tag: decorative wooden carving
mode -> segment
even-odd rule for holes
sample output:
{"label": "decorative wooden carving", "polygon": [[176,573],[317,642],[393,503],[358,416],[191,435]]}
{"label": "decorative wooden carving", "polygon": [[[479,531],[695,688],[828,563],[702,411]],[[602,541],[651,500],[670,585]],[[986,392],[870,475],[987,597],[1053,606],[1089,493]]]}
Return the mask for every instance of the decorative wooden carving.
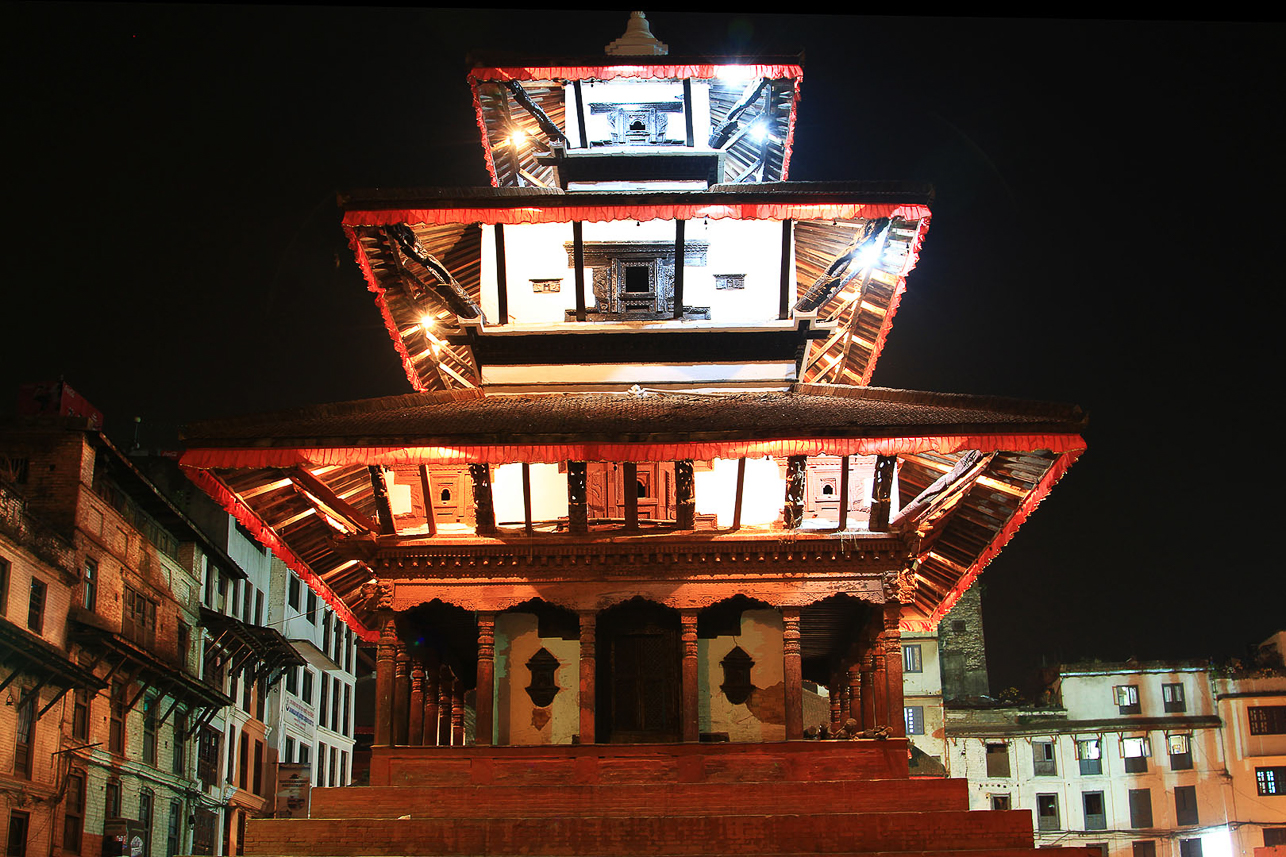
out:
{"label": "decorative wooden carving", "polygon": [[478,637],[478,651],[476,672],[475,725],[475,744],[489,747],[493,742],[494,664],[495,649],[494,640],[495,616],[491,613],[479,613],[477,617]]}
{"label": "decorative wooden carving", "polygon": [[693,529],[695,522],[694,471],[693,461],[689,459],[676,461],[674,466],[676,497],[676,526],[681,529]]}
{"label": "decorative wooden carving", "polygon": [[787,461],[786,492],[784,512],[785,526],[790,529],[798,528],[802,522],[805,501],[807,466],[807,456],[790,456]]}
{"label": "decorative wooden carving", "polygon": [[737,705],[744,703],[755,688],[751,679],[751,671],[755,663],[752,657],[739,646],[735,646],[720,662],[724,672],[724,681],[720,687],[726,697],[732,704]]}
{"label": "decorative wooden carving", "polygon": [[483,464],[470,464],[469,468],[473,489],[473,495],[476,517],[476,530],[478,534],[494,534],[497,530],[493,502],[489,465]]}
{"label": "decorative wooden carving", "polygon": [[568,498],[569,532],[582,534],[588,532],[587,501],[587,463],[582,461],[569,461],[567,466]]}
{"label": "decorative wooden carving", "polygon": [[803,739],[802,682],[802,670],[800,640],[800,613],[798,608],[786,608],[782,610],[783,626],[783,673],[785,704],[786,740],[799,740]]}
{"label": "decorative wooden carving", "polygon": [[872,506],[869,522],[869,529],[873,532],[884,532],[888,530],[890,516],[892,483],[896,467],[896,456],[877,456],[875,468],[875,481]]}
{"label": "decorative wooden carving", "polygon": [[525,689],[533,704],[541,708],[549,706],[560,689],[556,681],[556,672],[561,663],[545,648],[543,647],[527,661],[526,665],[531,675],[531,683]]}
{"label": "decorative wooden carving", "polygon": [[381,534],[392,535],[396,532],[382,466],[371,464],[368,468]]}
{"label": "decorative wooden carving", "polygon": [[[675,296],[676,244],[667,242],[583,242],[583,262],[575,259],[576,242],[566,245],[569,256],[569,265],[581,265],[592,268],[592,287],[596,303],[595,312],[643,318],[692,317],[708,317],[708,307],[683,308],[677,316]],[[709,243],[693,241],[683,244],[683,266],[705,267]]]}
{"label": "decorative wooden carving", "polygon": [[581,744],[591,744],[595,742],[596,644],[596,614],[591,611],[584,611],[579,614],[579,639],[580,649],[579,656],[580,726],[579,739]]}

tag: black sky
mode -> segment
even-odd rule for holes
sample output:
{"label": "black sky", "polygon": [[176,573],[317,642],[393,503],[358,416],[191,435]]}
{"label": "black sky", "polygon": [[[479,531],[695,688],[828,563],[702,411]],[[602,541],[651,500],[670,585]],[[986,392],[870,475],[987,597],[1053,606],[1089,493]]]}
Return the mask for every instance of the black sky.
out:
{"label": "black sky", "polygon": [[[1089,450],[984,575],[994,688],[1016,683],[1039,661],[1234,655],[1286,624],[1284,567],[1267,537],[1280,522],[1276,433],[1270,420],[1281,386],[1281,262],[1286,28],[1274,24],[705,15],[650,12],[654,33],[676,53],[807,52],[791,179],[927,179],[938,189],[932,226],[874,378],[874,384],[1076,402],[1090,411]],[[128,442],[139,415],[143,444],[170,443],[184,421],[408,391],[408,384],[339,231],[339,189],[487,183],[464,69],[470,47],[555,56],[593,54],[621,33],[628,13],[145,5],[8,4],[4,6],[6,151],[0,415],[11,412],[18,384],[62,377],[107,414],[109,433]]]}

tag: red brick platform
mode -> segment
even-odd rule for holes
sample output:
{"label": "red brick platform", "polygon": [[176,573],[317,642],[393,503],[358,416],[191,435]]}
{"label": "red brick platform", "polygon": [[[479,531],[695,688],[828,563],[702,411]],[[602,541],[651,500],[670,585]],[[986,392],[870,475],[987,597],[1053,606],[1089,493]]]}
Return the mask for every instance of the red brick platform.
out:
{"label": "red brick platform", "polygon": [[965,780],[911,780],[906,774],[906,741],[810,742],[749,745],[612,745],[577,747],[409,748],[376,751],[371,778],[382,785],[313,790],[310,820],[251,820],[245,854],[266,857],[434,857],[438,855],[549,855],[553,857],[698,857],[702,855],[858,855],[1035,857],[1029,812],[969,812]]}

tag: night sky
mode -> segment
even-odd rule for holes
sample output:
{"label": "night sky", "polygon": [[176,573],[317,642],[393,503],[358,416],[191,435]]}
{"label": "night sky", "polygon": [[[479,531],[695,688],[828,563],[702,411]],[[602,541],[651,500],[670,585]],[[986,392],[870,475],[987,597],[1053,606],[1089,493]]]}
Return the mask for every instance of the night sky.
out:
{"label": "night sky", "polygon": [[[791,179],[927,179],[938,190],[931,229],[873,381],[884,386],[1076,402],[1090,412],[1089,449],[983,576],[993,689],[1019,683],[1040,661],[1231,656],[1286,625],[1284,565],[1267,537],[1280,525],[1279,445],[1270,417],[1282,386],[1280,239],[1286,150],[1286,28],[1275,24],[701,15],[654,12],[652,30],[676,54],[807,53]],[[595,54],[622,33],[628,12],[561,13],[219,6],[7,4],[4,8],[6,186],[0,417],[12,412],[18,384],[63,378],[107,414],[107,433],[128,446],[136,425],[143,445],[171,444],[185,421],[410,391],[392,346],[342,237],[335,193],[350,188],[487,184],[465,73],[469,48],[554,56]]]}

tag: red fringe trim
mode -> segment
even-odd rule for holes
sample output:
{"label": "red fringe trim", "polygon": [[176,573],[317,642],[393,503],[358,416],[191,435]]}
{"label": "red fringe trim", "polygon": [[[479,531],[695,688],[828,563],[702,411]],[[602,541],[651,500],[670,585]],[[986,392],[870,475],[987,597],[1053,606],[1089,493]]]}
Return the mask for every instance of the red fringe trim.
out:
{"label": "red fringe trim", "polygon": [[[720,71],[729,69],[729,64],[693,64],[683,65],[650,64],[642,65],[570,66],[516,67],[474,68],[468,74],[469,81],[590,80],[641,79],[686,79],[706,80],[718,78]],[[803,74],[802,66],[795,64],[756,64],[734,65],[746,79],[761,77],[772,79],[794,78],[797,85]]]}
{"label": "red fringe trim", "polygon": [[185,466],[188,477],[214,499],[230,514],[251,532],[260,543],[267,547],[306,583],[313,588],[334,611],[338,617],[351,627],[356,635],[368,642],[378,642],[378,632],[369,628],[356,617],[346,603],[304,562],[283,542],[273,529],[240,500],[224,482],[208,471]]}
{"label": "red fringe trim", "polygon": [[188,449],[180,460],[185,467],[208,468],[317,467],[351,465],[396,465],[489,463],[557,463],[565,461],[624,461],[645,462],[673,460],[805,455],[903,455],[927,452],[947,453],[962,450],[1079,452],[1086,447],[1080,435],[1009,435],[953,435],[885,438],[838,438],[638,444],[616,443],[584,443],[521,445],[393,446],[306,448],[222,448]]}
{"label": "red fringe trim", "polygon": [[689,203],[661,205],[616,205],[540,206],[538,196],[522,207],[495,207],[487,206],[432,209],[395,209],[346,212],[343,219],[344,226],[384,226],[396,224],[435,225],[470,223],[514,225],[543,223],[668,220],[719,219],[762,220],[816,220],[891,217],[910,221],[926,219],[930,214],[929,207],[915,204],[861,203]]}

